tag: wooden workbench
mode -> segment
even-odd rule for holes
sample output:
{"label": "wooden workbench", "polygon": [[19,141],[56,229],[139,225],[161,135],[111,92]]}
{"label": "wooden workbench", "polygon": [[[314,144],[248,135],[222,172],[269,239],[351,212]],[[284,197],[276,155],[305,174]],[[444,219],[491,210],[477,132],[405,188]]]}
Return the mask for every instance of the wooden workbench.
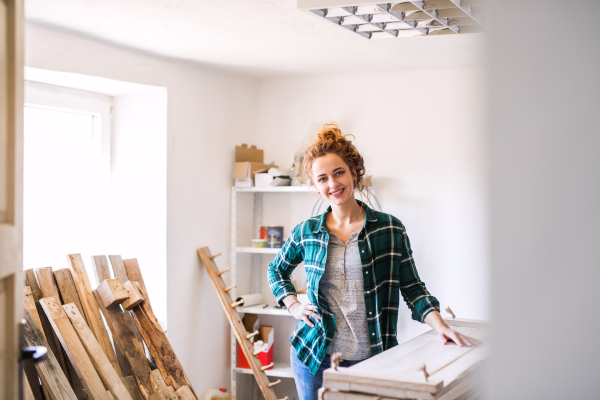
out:
{"label": "wooden workbench", "polygon": [[[439,340],[435,331],[431,330],[424,334],[348,368],[329,369],[324,372],[323,387],[320,391],[320,399],[325,400],[376,400],[409,399],[442,400],[471,400],[477,398],[480,393],[482,364],[487,354],[487,347],[484,343],[476,347],[459,347],[455,345],[442,345]],[[486,324],[480,321],[453,319],[444,321],[456,331],[485,342]],[[421,368],[424,364],[428,375],[427,379]]]}

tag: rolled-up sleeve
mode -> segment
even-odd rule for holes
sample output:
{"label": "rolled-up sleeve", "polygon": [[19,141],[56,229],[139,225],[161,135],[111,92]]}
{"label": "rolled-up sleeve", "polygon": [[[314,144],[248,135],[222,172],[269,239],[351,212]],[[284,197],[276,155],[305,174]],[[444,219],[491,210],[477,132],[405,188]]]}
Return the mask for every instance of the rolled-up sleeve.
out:
{"label": "rolled-up sleeve", "polygon": [[400,268],[400,291],[412,314],[412,319],[423,323],[426,315],[433,311],[440,311],[439,301],[426,290],[425,283],[420,280],[413,257],[413,255],[408,236],[404,230],[403,235],[402,258]]}
{"label": "rolled-up sleeve", "polygon": [[279,305],[284,305],[282,300],[289,295],[297,295],[296,290],[291,280],[291,274],[296,267],[303,261],[302,250],[299,241],[298,226],[292,232],[282,248],[271,263],[269,263],[267,271],[268,282],[271,290],[275,297]]}

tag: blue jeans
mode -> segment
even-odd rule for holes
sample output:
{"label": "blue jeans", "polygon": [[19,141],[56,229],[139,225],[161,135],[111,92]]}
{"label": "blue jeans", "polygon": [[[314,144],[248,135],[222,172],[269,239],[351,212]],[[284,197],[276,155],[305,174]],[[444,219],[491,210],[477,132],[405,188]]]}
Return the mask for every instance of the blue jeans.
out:
{"label": "blue jeans", "polygon": [[[291,366],[297,390],[299,396],[299,400],[318,400],[318,390],[323,386],[323,371],[331,367],[331,359],[330,355],[326,355],[317,372],[314,376],[306,365],[297,357],[294,347],[292,345],[290,353]],[[340,360],[339,366],[344,367],[350,367],[364,360],[353,361],[347,360]]]}

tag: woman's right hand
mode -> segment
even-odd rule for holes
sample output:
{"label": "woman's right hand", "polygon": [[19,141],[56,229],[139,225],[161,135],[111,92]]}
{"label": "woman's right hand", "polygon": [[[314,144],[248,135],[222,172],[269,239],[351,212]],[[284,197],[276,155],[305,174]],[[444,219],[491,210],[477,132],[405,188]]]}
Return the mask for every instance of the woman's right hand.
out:
{"label": "woman's right hand", "polygon": [[314,328],[314,323],[310,321],[309,316],[320,320],[319,315],[314,311],[316,310],[315,306],[309,303],[304,303],[296,302],[290,306],[288,310],[291,315],[296,319],[305,321],[305,323]]}

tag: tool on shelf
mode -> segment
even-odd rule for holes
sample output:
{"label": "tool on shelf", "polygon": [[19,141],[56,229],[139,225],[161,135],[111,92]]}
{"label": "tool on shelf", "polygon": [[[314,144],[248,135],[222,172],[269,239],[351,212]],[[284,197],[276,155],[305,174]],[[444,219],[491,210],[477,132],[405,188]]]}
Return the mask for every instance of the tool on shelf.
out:
{"label": "tool on shelf", "polygon": [[[266,400],[278,400],[272,387],[281,382],[281,380],[270,382],[254,351],[253,343],[249,339],[257,333],[249,334],[246,330],[238,313],[234,305],[235,303],[228,292],[236,286],[234,285],[227,287],[223,279],[220,274],[213,257],[208,247],[203,247],[198,249],[198,253],[207,272],[215,288],[224,311],[233,329],[236,338],[244,355],[248,361],[258,385],[262,393]],[[287,400],[287,395],[286,397],[281,400]]]}

